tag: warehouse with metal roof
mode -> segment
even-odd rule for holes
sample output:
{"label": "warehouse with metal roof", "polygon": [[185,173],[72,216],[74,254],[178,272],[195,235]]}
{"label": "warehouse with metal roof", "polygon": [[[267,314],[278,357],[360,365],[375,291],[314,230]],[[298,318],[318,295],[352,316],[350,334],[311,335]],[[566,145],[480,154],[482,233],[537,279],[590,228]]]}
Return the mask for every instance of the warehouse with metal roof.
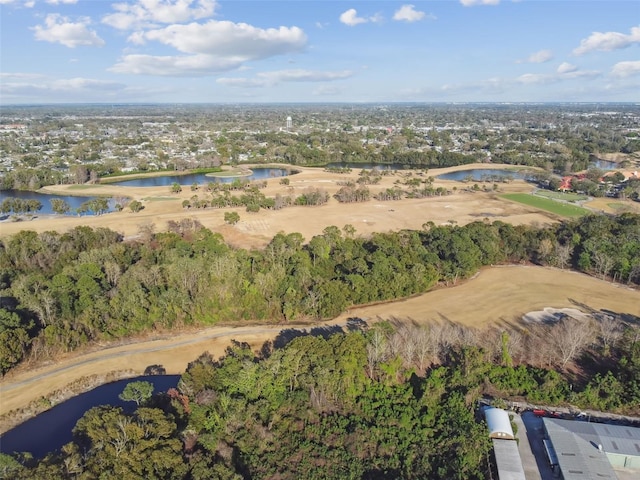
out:
{"label": "warehouse with metal roof", "polygon": [[617,479],[613,467],[640,471],[640,429],[627,426],[592,423],[551,418],[544,418],[543,421],[546,434],[551,441],[553,453],[564,479]]}
{"label": "warehouse with metal roof", "polygon": [[525,474],[518,448],[517,442],[513,440],[507,440],[493,439],[493,448],[498,476],[499,480],[526,480]]}

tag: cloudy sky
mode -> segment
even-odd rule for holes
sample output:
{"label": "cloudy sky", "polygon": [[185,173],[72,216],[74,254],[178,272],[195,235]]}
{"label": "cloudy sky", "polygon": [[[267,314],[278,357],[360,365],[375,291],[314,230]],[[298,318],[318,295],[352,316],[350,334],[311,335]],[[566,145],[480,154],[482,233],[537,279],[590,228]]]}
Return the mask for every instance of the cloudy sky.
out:
{"label": "cloudy sky", "polygon": [[225,102],[455,102],[474,101],[523,102],[558,101],[640,102],[640,6],[638,0],[569,0],[463,0],[353,1],[331,0],[0,0],[0,104],[88,102],[126,103],[133,102]]}

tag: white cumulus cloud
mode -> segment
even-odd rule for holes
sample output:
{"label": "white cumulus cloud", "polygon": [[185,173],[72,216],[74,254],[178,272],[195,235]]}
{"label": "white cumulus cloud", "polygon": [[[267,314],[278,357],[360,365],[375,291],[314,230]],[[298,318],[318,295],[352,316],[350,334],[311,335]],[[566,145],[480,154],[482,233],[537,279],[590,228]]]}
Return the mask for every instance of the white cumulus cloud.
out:
{"label": "white cumulus cloud", "polygon": [[394,14],[393,19],[397,21],[413,22],[421,20],[426,16],[425,12],[415,10],[415,6],[410,4],[406,4],[401,6]]}
{"label": "white cumulus cloud", "polygon": [[0,85],[0,97],[1,101],[55,102],[103,102],[107,99],[111,101],[137,101],[158,94],[164,95],[167,93],[159,89],[149,88],[131,87],[121,83],[90,78],[79,77],[71,78],[53,78],[42,75],[15,73],[1,76],[3,81]]}
{"label": "white cumulus cloud", "polygon": [[223,57],[242,58],[246,60],[264,58],[276,55],[301,51],[305,46],[307,38],[304,32],[298,27],[285,27],[262,29],[243,23],[211,20],[205,24],[193,23],[185,25],[171,25],[165,28],[152,30],[138,34],[136,38],[136,42],[154,41],[171,46],[182,52],[197,54],[207,54]]}
{"label": "white cumulus cloud", "polygon": [[611,74],[618,77],[627,77],[636,75],[640,75],[640,61],[623,61],[615,64],[612,69]]}
{"label": "white cumulus cloud", "polygon": [[625,48],[633,44],[640,43],[640,26],[630,28],[630,34],[625,34],[617,32],[593,32],[588,38],[581,40],[580,46],[573,50],[574,55],[582,55],[594,51],[610,51]]}
{"label": "white cumulus cloud", "polygon": [[367,23],[368,20],[365,18],[357,16],[357,11],[352,8],[342,13],[339,18],[341,22],[349,26],[353,26],[364,23]]}
{"label": "white cumulus cloud", "polygon": [[54,5],[65,4],[75,4],[79,1],[77,0],[45,0],[46,3]]}
{"label": "white cumulus cloud", "polygon": [[560,65],[555,73],[545,74],[547,73],[530,73],[524,74],[516,78],[517,83],[529,85],[534,84],[550,84],[579,78],[584,79],[594,79],[602,74],[598,71],[592,71],[580,70],[575,66],[565,62]]}
{"label": "white cumulus cloud", "polygon": [[465,6],[484,5],[496,5],[500,3],[500,0],[460,0],[460,3]]}
{"label": "white cumulus cloud", "polygon": [[22,6],[26,8],[33,8],[35,4],[35,0],[0,0],[0,5],[4,5],[15,4],[18,6]]}
{"label": "white cumulus cloud", "polygon": [[183,54],[159,56],[144,54],[127,54],[109,70],[114,72],[166,76],[200,76],[217,74],[243,67],[246,62],[260,60],[276,56],[300,52],[306,47],[307,37],[303,30],[295,26],[263,29],[244,23],[210,20],[204,23],[175,24],[147,31],[138,31],[131,34],[128,39],[132,43],[140,45],[150,42],[155,42],[172,47]]}
{"label": "white cumulus cloud", "polygon": [[126,30],[156,26],[160,24],[170,24],[211,17],[215,11],[216,4],[215,0],[140,0],[136,2],[118,3],[111,5],[116,12],[103,17],[102,22],[117,29]]}
{"label": "white cumulus cloud", "polygon": [[39,78],[36,84],[27,81],[19,82],[8,82],[3,84],[1,92],[5,95],[17,96],[26,95],[41,95],[51,97],[52,95],[63,96],[79,96],[88,93],[96,94],[97,97],[112,92],[120,92],[127,88],[121,83],[77,77],[68,79],[55,79]]}
{"label": "white cumulus cloud", "polygon": [[137,54],[130,54],[123,57],[121,61],[113,66],[108,70],[117,73],[162,76],[187,77],[212,75],[240,68],[246,59],[240,58],[219,57],[212,55],[160,56]]}
{"label": "white cumulus cloud", "polygon": [[567,62],[564,62],[559,65],[557,69],[557,73],[562,74],[564,74],[576,71],[578,67]]}
{"label": "white cumulus cloud", "polygon": [[62,16],[58,14],[50,14],[46,16],[44,25],[38,25],[32,28],[35,33],[35,39],[55,43],[59,43],[73,49],[78,46],[103,46],[105,43],[98,35],[95,31],[89,28],[91,21],[88,17],[83,17],[74,22],[67,17]]}

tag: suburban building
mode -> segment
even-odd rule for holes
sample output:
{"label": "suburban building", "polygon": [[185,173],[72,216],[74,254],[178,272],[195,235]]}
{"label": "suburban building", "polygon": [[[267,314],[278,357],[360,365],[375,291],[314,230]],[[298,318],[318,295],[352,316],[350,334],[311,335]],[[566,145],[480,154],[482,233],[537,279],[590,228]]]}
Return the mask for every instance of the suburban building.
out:
{"label": "suburban building", "polygon": [[545,433],[550,441],[547,445],[551,465],[559,469],[564,480],[575,479],[617,479],[614,468],[618,468],[633,471],[637,470],[640,477],[640,428],[618,425],[567,420],[552,418],[543,418]]}

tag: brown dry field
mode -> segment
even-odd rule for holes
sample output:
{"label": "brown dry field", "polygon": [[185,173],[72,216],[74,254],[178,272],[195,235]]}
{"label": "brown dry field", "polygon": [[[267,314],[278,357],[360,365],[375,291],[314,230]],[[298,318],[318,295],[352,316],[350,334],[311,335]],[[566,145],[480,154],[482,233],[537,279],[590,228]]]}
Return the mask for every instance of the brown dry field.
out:
{"label": "brown dry field", "polygon": [[[40,232],[52,230],[63,231],[81,225],[108,227],[128,237],[136,237],[142,225],[154,225],[156,232],[166,230],[168,221],[187,217],[197,220],[210,230],[221,233],[229,244],[244,248],[262,248],[278,232],[299,232],[307,240],[321,233],[326,226],[333,225],[341,228],[347,224],[354,225],[357,234],[365,235],[379,231],[393,231],[403,229],[420,229],[425,222],[431,221],[437,224],[446,224],[451,220],[464,224],[480,219],[501,220],[514,224],[549,224],[558,220],[554,216],[527,206],[501,200],[493,193],[462,193],[465,183],[448,181],[435,181],[436,186],[456,187],[458,192],[448,196],[422,199],[380,202],[375,200],[359,204],[341,204],[331,197],[327,205],[319,207],[291,207],[276,211],[261,210],[257,213],[248,213],[242,208],[235,209],[240,215],[240,222],[233,227],[224,223],[224,213],[234,209],[216,209],[186,210],[182,208],[182,201],[196,194],[202,199],[210,195],[202,188],[196,192],[184,185],[181,194],[171,194],[169,187],[126,187],[104,184],[84,187],[80,190],[73,186],[63,185],[46,187],[41,191],[69,195],[93,195],[124,196],[141,201],[145,208],[136,214],[129,211],[111,213],[96,217],[45,216],[29,221],[0,223],[0,235],[10,235],[24,229]],[[280,178],[269,179],[267,188],[261,190],[267,197],[277,194],[297,196],[308,188],[322,188],[332,196],[340,187],[337,182],[348,180],[357,181],[359,170],[354,170],[349,175],[328,173],[316,168],[294,167],[301,172],[290,176],[290,186],[279,185]],[[499,193],[532,191],[532,186],[522,181],[516,181],[500,185]],[[474,168],[501,168],[494,164],[480,164],[443,169],[429,169],[428,176],[434,176],[454,170]],[[372,193],[389,188],[402,176],[399,174],[384,176],[379,185],[369,186]]]}
{"label": "brown dry field", "polygon": [[[45,217],[26,222],[0,222],[0,235],[9,235],[23,229],[64,231],[77,225],[104,226],[120,232],[127,237],[135,237],[141,225],[154,224],[156,231],[164,231],[168,220],[178,220],[187,216],[201,222],[204,226],[222,234],[228,243],[243,248],[261,248],[278,232],[299,232],[308,240],[329,225],[353,225],[359,235],[407,228],[418,229],[426,222],[463,224],[480,219],[499,220],[515,224],[547,225],[559,220],[553,215],[519,204],[502,200],[492,193],[462,193],[465,183],[436,181],[435,185],[457,186],[459,192],[446,197],[388,202],[371,201],[361,204],[340,204],[333,199],[323,207],[296,207],[250,214],[238,208],[242,220],[235,226],[224,225],[224,210],[183,211],[180,203],[194,194],[187,186],[180,195],[170,195],[168,187],[136,188],[101,185],[81,190],[83,194],[123,195],[142,201],[146,208],[137,214],[126,212],[113,213],[95,217]],[[526,313],[549,307],[606,310],[640,316],[640,292],[574,272],[527,266],[486,268],[475,278],[453,287],[440,289],[403,301],[351,309],[328,324],[342,324],[350,317],[377,319],[410,319],[417,322],[451,321],[478,328],[514,323]],[[142,338],[123,346],[97,345],[94,351],[73,353],[44,364],[15,369],[0,382],[0,415],[89,375],[131,369],[141,374],[148,365],[161,364],[171,373],[181,373],[203,350],[220,357],[231,339],[246,341],[257,349],[266,341],[275,337],[281,328],[292,328],[292,324],[278,327],[216,327],[196,332],[184,332],[157,339]],[[265,195],[301,193],[307,187],[320,187],[332,195],[339,187],[337,182],[357,178],[357,169],[349,175],[332,174],[313,169],[298,168],[302,172],[290,177],[290,186],[281,186],[278,178],[269,180]],[[500,185],[500,192],[529,192],[533,188],[524,182],[516,181]],[[498,167],[484,164],[429,171],[429,177],[457,169]],[[399,175],[384,176],[381,185],[371,187],[372,192],[392,186]],[[79,193],[68,186],[57,186],[46,189],[58,193]],[[168,200],[150,200],[154,197],[164,197]]]}

